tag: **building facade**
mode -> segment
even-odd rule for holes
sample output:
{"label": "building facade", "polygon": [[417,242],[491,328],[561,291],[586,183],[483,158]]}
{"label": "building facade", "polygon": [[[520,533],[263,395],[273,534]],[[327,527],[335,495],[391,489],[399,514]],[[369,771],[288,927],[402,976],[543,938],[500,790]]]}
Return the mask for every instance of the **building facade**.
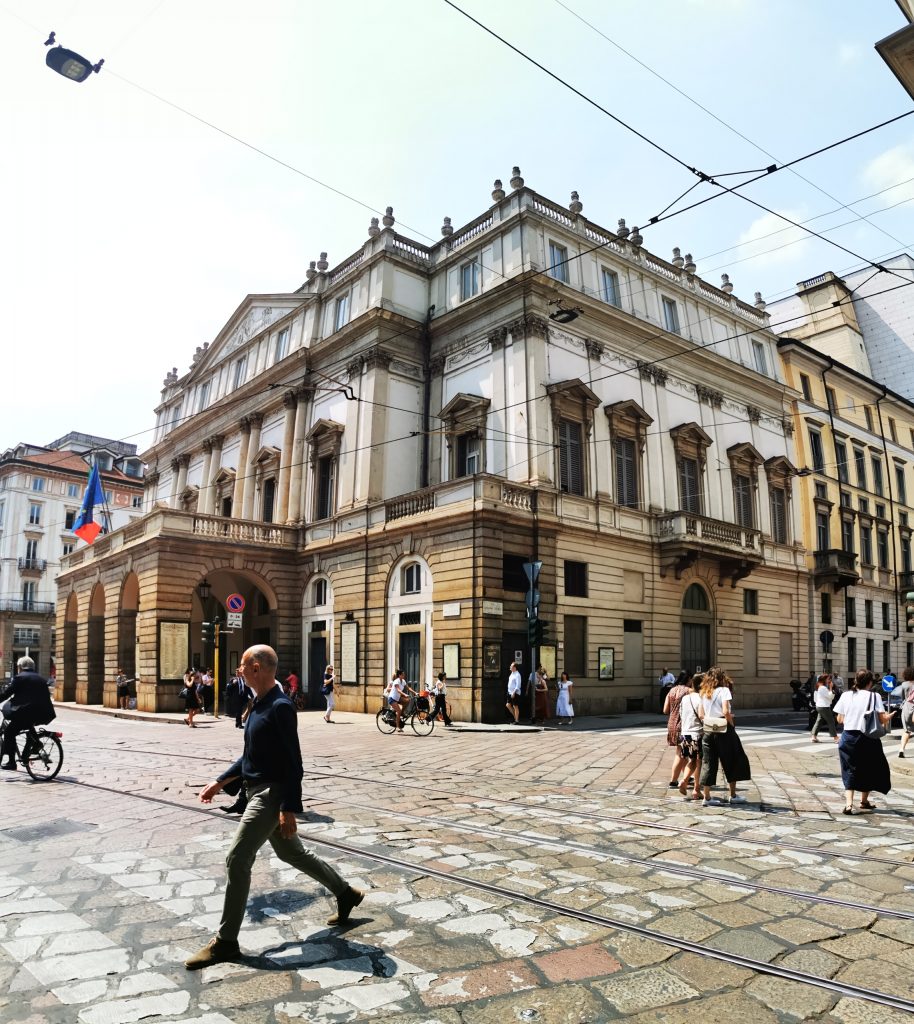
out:
{"label": "building facade", "polygon": [[914,664],[914,635],[907,630],[904,597],[913,587],[911,531],[914,514],[914,405],[905,398],[801,340],[785,337],[779,343],[786,379],[795,391],[795,435],[803,529],[809,562],[809,645],[816,668],[839,671],[845,676],[862,667],[881,672]]}
{"label": "building facade", "polygon": [[0,652],[4,676],[12,672],[18,658],[28,653],[35,661],[39,671],[52,675],[55,670],[56,638],[55,622],[56,576],[62,560],[74,550],[78,542],[71,530],[87,487],[89,468],[87,458],[98,458],[109,512],[102,512],[108,533],[142,514],[143,490],[143,465],[133,445],[73,432],[45,446],[20,444],[0,455]]}
{"label": "building facade", "polygon": [[793,414],[765,310],[736,299],[726,277],[719,289],[700,279],[690,255],[661,259],[645,250],[638,229],[609,231],[586,219],[577,193],[566,208],[530,190],[516,168],[507,193],[497,181],[488,210],[457,231],[446,217],[438,245],[425,246],[398,233],[392,211],[370,223],[366,243],[333,269],[323,253],[296,292],[248,296],[212,343],[198,349],[188,373],[166,375],[147,464],[145,516],[71,556],[58,580],[58,630],[66,637],[60,693],[96,699],[104,687],[92,649],[121,650],[135,628],[140,707],[173,709],[187,664],[212,664],[215,652],[201,640],[201,622],[241,616],[220,647],[222,679],[251,642],[272,642],[285,669],[298,669],[314,702],[326,663],[336,665],[340,710],[373,711],[395,666],[421,684],[445,668],[456,717],[473,721],[501,716],[509,662],[529,672],[524,563],[540,561],[539,606],[546,634],[539,656],[552,674],[566,669],[574,679],[578,714],[654,707],[660,668],[726,665],[737,681],[741,706],[781,704],[787,681],[808,663],[806,556],[794,491]]}

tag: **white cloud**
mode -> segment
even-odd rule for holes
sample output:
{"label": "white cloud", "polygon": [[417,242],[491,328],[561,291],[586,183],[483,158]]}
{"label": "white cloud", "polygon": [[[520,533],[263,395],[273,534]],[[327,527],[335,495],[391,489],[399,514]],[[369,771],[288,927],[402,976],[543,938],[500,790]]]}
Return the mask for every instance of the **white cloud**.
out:
{"label": "white cloud", "polygon": [[[780,265],[802,259],[806,255],[809,237],[804,230],[786,225],[779,215],[766,213],[755,220],[740,235],[738,241],[738,258],[742,260],[751,258],[755,266],[767,267]],[[801,222],[809,216],[805,210],[782,210],[783,215],[794,221]]]}
{"label": "white cloud", "polygon": [[914,176],[914,144],[902,144],[886,151],[867,163],[861,173],[861,178],[865,185],[874,192],[890,188],[880,197],[880,201],[885,205],[896,203],[914,196]]}

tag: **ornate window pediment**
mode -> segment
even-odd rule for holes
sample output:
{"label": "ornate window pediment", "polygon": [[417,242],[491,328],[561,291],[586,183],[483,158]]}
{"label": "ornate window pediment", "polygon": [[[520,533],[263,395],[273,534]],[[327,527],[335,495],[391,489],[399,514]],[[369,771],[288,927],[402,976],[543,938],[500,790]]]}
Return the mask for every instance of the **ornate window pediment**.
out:
{"label": "ornate window pediment", "polygon": [[551,401],[553,418],[556,423],[563,419],[572,420],[584,424],[588,437],[592,430],[594,410],[601,404],[596,394],[579,377],[560,382],[546,385],[546,391]]}
{"label": "ornate window pediment", "polygon": [[439,414],[439,418],[445,423],[448,433],[460,433],[472,428],[484,429],[488,410],[491,404],[491,400],[483,397],[464,393],[457,393],[442,409]]}
{"label": "ornate window pediment", "polygon": [[694,421],[671,428],[670,433],[677,456],[695,458],[704,466],[707,448],[712,444],[714,440]]}
{"label": "ornate window pediment", "polygon": [[272,463],[278,463],[280,458],[281,453],[280,449],[274,446],[265,446],[260,448],[256,454],[250,460],[253,465],[264,467],[268,466]]}
{"label": "ornate window pediment", "polygon": [[797,470],[785,456],[774,456],[764,461],[764,467],[766,475],[770,482],[776,482],[781,485],[787,485],[792,477],[797,474]]}
{"label": "ornate window pediment", "polygon": [[485,431],[490,399],[464,393],[459,393],[441,409],[439,417],[444,424],[448,456],[448,479],[454,479],[485,471]]}
{"label": "ornate window pediment", "polygon": [[556,477],[561,491],[571,494],[586,495],[589,490],[589,472],[590,466],[589,447],[585,441],[592,435],[594,410],[601,404],[595,393],[579,378],[575,378],[545,386],[551,402],[554,434],[557,444],[557,454]]}
{"label": "ornate window pediment", "polygon": [[615,438],[628,438],[637,441],[640,451],[644,450],[646,434],[653,420],[639,404],[632,399],[604,405],[604,411],[607,417],[611,434]]}
{"label": "ornate window pediment", "polygon": [[310,455],[312,462],[327,455],[337,456],[341,447],[342,437],[345,427],[338,422],[326,419],[320,419],[310,429],[305,438],[310,448]]}

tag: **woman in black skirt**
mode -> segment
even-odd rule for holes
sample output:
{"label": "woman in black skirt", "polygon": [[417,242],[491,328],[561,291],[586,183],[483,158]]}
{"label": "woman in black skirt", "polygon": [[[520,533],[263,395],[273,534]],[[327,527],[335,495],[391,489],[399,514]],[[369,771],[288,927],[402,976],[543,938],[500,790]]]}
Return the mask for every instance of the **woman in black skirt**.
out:
{"label": "woman in black skirt", "polygon": [[699,689],[702,705],[701,718],[703,725],[701,748],[701,761],[700,784],[703,790],[702,806],[718,806],[723,802],[711,796],[711,787],[717,783],[718,765],[722,768],[729,786],[729,804],[745,803],[745,797],[737,793],[736,782],[751,780],[751,772],[748,759],[736,732],[732,710],[732,681],[721,668],[710,668],[703,678]]}
{"label": "woman in black skirt", "polygon": [[883,725],[887,725],[892,715],[885,710],[881,695],[873,692],[874,674],[867,670],[859,670],[849,689],[841,695],[834,708],[838,721],[845,727],[839,742],[839,753],[845,796],[844,815],[853,815],[854,792],[859,791],[861,795],[859,807],[863,812],[877,809],[869,800],[869,795],[873,790],[887,795],[891,788],[890,770],[880,738],[866,736],[866,716],[874,711]]}

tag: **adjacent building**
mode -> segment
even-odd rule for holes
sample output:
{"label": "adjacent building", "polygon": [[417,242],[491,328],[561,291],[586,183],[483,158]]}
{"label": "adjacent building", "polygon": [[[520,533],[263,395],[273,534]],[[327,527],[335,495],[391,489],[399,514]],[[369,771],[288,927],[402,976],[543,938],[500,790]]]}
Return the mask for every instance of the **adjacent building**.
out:
{"label": "adjacent building", "polygon": [[150,710],[176,708],[181,675],[189,664],[213,664],[216,652],[202,640],[202,622],[233,623],[219,650],[222,680],[250,642],[270,642],[286,667],[298,669],[315,703],[326,663],[336,666],[340,710],[373,711],[394,667],[423,684],[444,667],[457,718],[475,720],[501,717],[509,664],[530,671],[524,563],[542,562],[537,598],[546,633],[538,655],[550,673],[570,672],[579,715],[655,707],[660,668],[726,666],[735,677],[741,707],[783,703],[787,681],[809,665],[807,559],[795,489],[795,411],[764,305],[741,302],[725,276],[719,288],[701,279],[689,254],[663,259],[645,250],[638,228],[607,229],[586,218],[577,193],[565,207],[529,189],[516,167],[507,192],[497,180],[488,209],[458,230],[445,217],[439,244],[425,245],[398,233],[392,210],[369,224],[367,241],[333,268],[323,252],[296,291],[247,296],[212,342],[199,348],[188,371],[166,375],[148,464],[143,518],[69,555],[58,579],[57,631],[65,638],[59,695],[91,702],[106,696],[101,652],[136,645],[139,705]]}
{"label": "adjacent building", "polygon": [[0,655],[3,675],[10,674],[18,658],[28,653],[42,673],[54,674],[56,647],[55,622],[56,576],[62,560],[73,551],[78,541],[71,530],[86,489],[90,459],[98,460],[106,495],[106,510],[98,510],[109,532],[141,514],[143,498],[143,465],[136,453],[135,445],[73,432],[44,446],[22,443],[0,455]]}

